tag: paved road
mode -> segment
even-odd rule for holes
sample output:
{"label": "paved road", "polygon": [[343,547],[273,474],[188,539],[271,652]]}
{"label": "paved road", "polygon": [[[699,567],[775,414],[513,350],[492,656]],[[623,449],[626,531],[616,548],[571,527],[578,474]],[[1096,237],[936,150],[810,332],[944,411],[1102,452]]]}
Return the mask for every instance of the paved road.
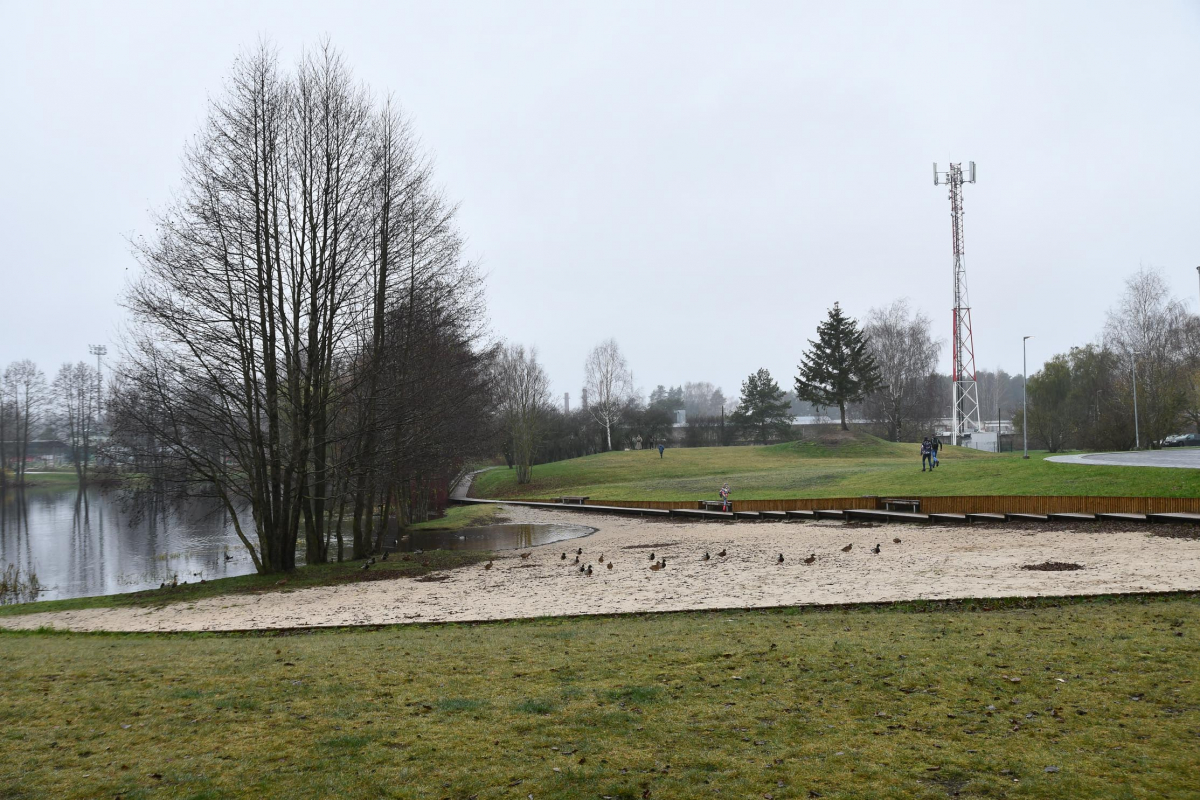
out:
{"label": "paved road", "polygon": [[1200,448],[1173,448],[1165,450],[1084,454],[1051,456],[1045,460],[1065,463],[1117,466],[1139,466],[1200,469]]}

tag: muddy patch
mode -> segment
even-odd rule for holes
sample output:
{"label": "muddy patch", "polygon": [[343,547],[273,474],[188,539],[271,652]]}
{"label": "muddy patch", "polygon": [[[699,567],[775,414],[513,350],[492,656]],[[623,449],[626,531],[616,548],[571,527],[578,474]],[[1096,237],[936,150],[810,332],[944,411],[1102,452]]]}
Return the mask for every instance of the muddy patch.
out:
{"label": "muddy patch", "polygon": [[1082,565],[1075,563],[1065,562],[1047,561],[1039,564],[1027,564],[1022,566],[1021,569],[1035,571],[1046,571],[1050,572],[1057,571],[1072,571],[1084,569]]}

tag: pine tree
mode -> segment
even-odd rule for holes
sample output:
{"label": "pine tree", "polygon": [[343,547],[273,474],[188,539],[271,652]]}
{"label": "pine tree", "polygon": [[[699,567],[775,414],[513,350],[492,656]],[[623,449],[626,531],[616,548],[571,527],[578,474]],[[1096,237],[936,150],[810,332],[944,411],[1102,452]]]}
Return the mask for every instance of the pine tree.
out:
{"label": "pine tree", "polygon": [[880,380],[877,367],[867,347],[868,339],[859,328],[857,322],[842,313],[836,302],[825,321],[818,326],[818,340],[809,342],[810,347],[805,353],[795,385],[797,396],[819,407],[838,406],[840,414],[842,430],[849,430],[846,419],[846,405],[863,399],[880,386]]}
{"label": "pine tree", "polygon": [[733,422],[754,431],[755,439],[765,446],[774,435],[786,435],[792,423],[790,403],[786,398],[785,393],[773,379],[767,369],[763,368],[750,375],[742,384],[740,403],[731,416]]}

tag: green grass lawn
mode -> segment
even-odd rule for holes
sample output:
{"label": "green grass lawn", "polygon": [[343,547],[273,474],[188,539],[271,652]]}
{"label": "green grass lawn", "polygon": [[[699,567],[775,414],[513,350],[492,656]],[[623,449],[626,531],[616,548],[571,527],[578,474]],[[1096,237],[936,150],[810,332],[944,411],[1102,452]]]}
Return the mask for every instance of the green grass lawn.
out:
{"label": "green grass lawn", "polygon": [[1171,597],[696,613],[250,636],[0,634],[0,797],[9,798],[587,798],[1115,798],[1200,796],[1200,598]]}
{"label": "green grass lawn", "polygon": [[661,460],[656,451],[614,452],[534,466],[532,483],[518,487],[513,469],[494,469],[477,476],[472,494],[482,498],[548,498],[558,494],[589,495],[592,502],[622,500],[691,500],[715,497],[722,482],[730,482],[734,499],[771,499],[873,495],[1059,495],[1188,497],[1200,495],[1200,470],[1112,467],[1046,462],[1047,453],[1032,453],[1028,461],[1018,453],[993,454],[953,447],[943,449],[937,471],[922,473],[918,445],[890,443],[865,434],[853,433],[764,447],[686,448],[668,449]]}
{"label": "green grass lawn", "polygon": [[408,526],[407,530],[418,531],[431,531],[458,530],[462,528],[489,525],[497,522],[500,516],[500,509],[494,506],[486,505],[447,506],[444,516]]}

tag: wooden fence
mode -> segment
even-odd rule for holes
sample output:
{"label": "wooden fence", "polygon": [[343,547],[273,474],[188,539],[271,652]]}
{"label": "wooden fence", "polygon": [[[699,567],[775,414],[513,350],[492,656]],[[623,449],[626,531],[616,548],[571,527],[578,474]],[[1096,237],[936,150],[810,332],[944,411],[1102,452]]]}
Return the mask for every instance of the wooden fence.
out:
{"label": "wooden fence", "polygon": [[[1200,498],[1192,497],[1034,496],[925,496],[895,495],[888,498],[921,500],[920,513],[1200,513]],[[784,499],[739,499],[733,501],[734,509],[740,511],[775,511],[833,509],[883,509],[883,496]],[[696,508],[698,500],[647,501],[598,500],[588,504],[630,508],[669,509]],[[539,502],[554,502],[547,498]]]}

